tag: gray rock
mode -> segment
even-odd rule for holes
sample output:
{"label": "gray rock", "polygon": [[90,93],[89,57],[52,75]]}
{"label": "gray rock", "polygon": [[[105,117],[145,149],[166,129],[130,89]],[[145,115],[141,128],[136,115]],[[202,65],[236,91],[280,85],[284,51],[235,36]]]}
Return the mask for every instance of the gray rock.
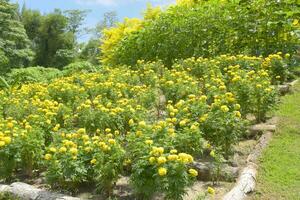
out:
{"label": "gray rock", "polygon": [[42,189],[35,188],[35,187],[25,183],[20,182],[16,182],[8,186],[9,185],[0,185],[0,192],[7,192],[15,196],[16,196],[22,200],[80,200],[80,198],[71,197],[56,193],[47,191]]}
{"label": "gray rock", "polygon": [[39,194],[40,191],[41,193],[41,189],[38,189],[32,186],[25,183],[19,182],[17,182],[10,185],[11,188],[9,192],[16,196],[23,200],[34,200],[38,198]]}
{"label": "gray rock", "polygon": [[[194,162],[192,167],[198,171],[198,180],[205,181],[210,181],[213,179],[214,167],[213,163],[209,162]],[[239,173],[239,169],[238,167],[234,167],[227,164],[223,164],[221,167],[219,179],[221,181],[233,181],[238,177]]]}
{"label": "gray rock", "polygon": [[210,181],[212,178],[212,174],[213,166],[207,162],[194,162],[193,164],[193,168],[195,168],[198,172],[198,180],[206,181]]}
{"label": "gray rock", "polygon": [[0,192],[4,193],[5,192],[9,192],[10,191],[10,187],[7,185],[1,185],[0,183]]}
{"label": "gray rock", "polygon": [[279,85],[278,88],[280,94],[283,95],[284,95],[290,92],[290,87],[292,87],[288,84],[284,84],[286,85]]}
{"label": "gray rock", "polygon": [[249,132],[250,136],[254,136],[259,134],[263,134],[265,132],[275,132],[276,128],[276,125],[268,124],[266,124],[262,123],[264,124],[258,124],[254,125],[249,128]]}

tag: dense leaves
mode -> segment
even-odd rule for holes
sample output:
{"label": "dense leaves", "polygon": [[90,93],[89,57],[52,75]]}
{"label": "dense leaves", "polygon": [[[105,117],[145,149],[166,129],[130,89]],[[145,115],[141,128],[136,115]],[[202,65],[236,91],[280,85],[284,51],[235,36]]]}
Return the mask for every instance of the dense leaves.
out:
{"label": "dense leaves", "polygon": [[[119,35],[121,38],[117,44],[110,48],[109,52],[103,51],[102,61],[107,64],[122,64],[133,65],[139,60],[153,61],[159,59],[169,66],[177,59],[182,58],[186,58],[194,56],[211,57],[224,54],[232,54],[261,55],[265,56],[279,51],[293,54],[299,41],[299,3],[296,1],[255,0],[249,1],[235,1],[211,0],[209,1],[180,1],[178,5],[169,7],[166,11],[162,12],[156,20],[143,22],[143,27],[138,29],[130,34],[124,35]],[[103,44],[101,48],[106,48]],[[110,41],[106,40],[104,44]]]}

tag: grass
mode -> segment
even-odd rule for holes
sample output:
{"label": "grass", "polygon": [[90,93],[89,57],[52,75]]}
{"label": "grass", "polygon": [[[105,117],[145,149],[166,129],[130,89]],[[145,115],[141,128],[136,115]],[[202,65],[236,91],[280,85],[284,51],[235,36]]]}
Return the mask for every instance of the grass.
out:
{"label": "grass", "polygon": [[260,168],[258,174],[257,190],[252,197],[253,200],[300,200],[300,80],[294,87],[294,93],[286,96],[282,98],[282,101],[276,114],[280,118],[278,130],[274,135],[273,138],[268,147],[264,152],[260,164]]}

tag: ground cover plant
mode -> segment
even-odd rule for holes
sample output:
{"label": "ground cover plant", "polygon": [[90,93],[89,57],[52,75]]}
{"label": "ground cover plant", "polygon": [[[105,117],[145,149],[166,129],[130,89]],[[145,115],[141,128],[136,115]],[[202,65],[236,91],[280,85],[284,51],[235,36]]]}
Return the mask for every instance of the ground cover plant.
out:
{"label": "ground cover plant", "polygon": [[209,157],[213,160],[220,161],[220,157],[229,158],[232,154],[232,146],[242,138],[247,124],[246,115],[253,114],[259,122],[265,120],[266,114],[276,103],[277,92],[275,85],[285,80],[288,76],[285,57],[281,52],[267,57],[232,56],[224,55],[213,59],[201,58],[191,58],[179,61],[170,68],[165,67],[161,62],[148,62],[140,61],[136,66],[102,67],[97,72],[83,73],[76,73],[51,80],[49,84],[38,82],[9,87],[0,91],[0,157],[0,177],[8,180],[19,174],[34,176],[33,171],[45,172],[47,181],[54,188],[63,188],[75,191],[80,186],[86,184],[95,184],[97,190],[107,196],[111,196],[115,183],[121,175],[130,174],[130,183],[136,195],[143,199],[151,199],[156,193],[163,193],[166,199],[182,199],[186,188],[197,178],[198,172],[189,165],[198,158]]}

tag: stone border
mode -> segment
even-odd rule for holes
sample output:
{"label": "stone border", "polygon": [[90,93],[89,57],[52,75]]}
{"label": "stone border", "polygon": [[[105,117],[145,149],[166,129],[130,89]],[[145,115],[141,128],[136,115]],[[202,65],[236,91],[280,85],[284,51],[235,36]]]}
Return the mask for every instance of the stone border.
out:
{"label": "stone border", "polygon": [[[261,133],[263,133],[253,151],[247,158],[246,165],[243,169],[241,174],[238,179],[235,185],[222,199],[225,200],[242,200],[246,199],[247,195],[255,190],[257,170],[258,170],[258,159],[261,155],[263,150],[267,147],[272,137],[272,132],[274,132],[276,128],[277,123],[276,120],[273,123],[257,124],[254,125],[249,128],[249,132],[255,135]],[[297,84],[299,79],[297,79],[289,83],[279,86],[278,89],[281,95],[284,95],[292,91],[292,87]]]}
{"label": "stone border", "polygon": [[272,132],[267,131],[260,138],[252,153],[247,157],[247,163],[242,172],[234,188],[223,197],[223,200],[243,200],[248,196],[246,195],[254,191],[256,183],[256,178],[258,166],[257,163],[258,159],[261,155],[262,152],[269,143],[272,137]]}
{"label": "stone border", "polygon": [[292,88],[298,81],[298,79],[295,80],[289,83],[284,83],[286,84],[280,85],[278,86],[278,90],[280,94],[281,95],[285,95],[290,92],[291,92]]}
{"label": "stone border", "polygon": [[9,185],[1,185],[0,183],[0,193],[8,193],[13,195],[21,199],[22,200],[80,200],[80,198],[78,198],[52,192],[47,191],[42,189],[35,188],[34,186],[24,183],[20,182],[16,182]]}

